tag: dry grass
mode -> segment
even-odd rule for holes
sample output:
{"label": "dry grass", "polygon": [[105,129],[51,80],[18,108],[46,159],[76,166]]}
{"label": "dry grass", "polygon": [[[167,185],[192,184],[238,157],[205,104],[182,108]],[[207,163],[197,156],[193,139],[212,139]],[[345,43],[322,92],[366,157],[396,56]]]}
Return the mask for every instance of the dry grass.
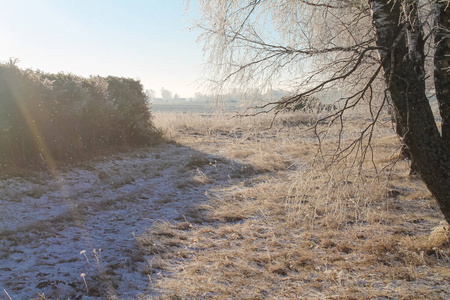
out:
{"label": "dry grass", "polygon": [[[327,157],[337,140],[331,133],[325,141],[322,156],[316,155],[318,142],[306,128],[314,118],[310,116],[282,115],[269,130],[272,119],[266,115],[250,119],[232,119],[228,116],[156,115],[155,123],[163,127],[167,137],[179,143],[241,163],[250,164],[255,169],[241,176],[230,176],[230,185],[209,191],[210,201],[200,209],[210,221],[199,224],[161,222],[138,238],[143,250],[152,257],[147,271],[158,292],[157,297],[164,299],[299,299],[444,299],[450,296],[449,228],[432,197],[420,179],[408,175],[408,163],[398,158],[399,142],[388,124],[377,129],[373,145],[375,151],[372,158],[360,166],[351,156],[330,166]],[[349,141],[361,126],[363,120],[350,120],[347,135]],[[211,180],[200,174],[195,180],[201,182]],[[329,132],[336,132],[336,128],[330,127]]]}

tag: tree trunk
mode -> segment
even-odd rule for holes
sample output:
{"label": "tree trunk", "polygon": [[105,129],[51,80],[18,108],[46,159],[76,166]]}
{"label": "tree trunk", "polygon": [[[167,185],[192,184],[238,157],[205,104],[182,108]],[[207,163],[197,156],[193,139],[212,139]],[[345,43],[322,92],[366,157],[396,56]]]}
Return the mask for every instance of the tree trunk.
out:
{"label": "tree trunk", "polygon": [[[408,159],[410,162],[410,175],[417,175],[418,173],[418,169],[416,164],[412,158],[408,148],[407,145],[403,144],[401,148],[401,152],[400,157],[404,159]],[[393,122],[395,125],[395,129],[398,136],[403,139],[407,129],[402,127],[400,124],[401,124],[398,120],[398,118],[394,112],[392,119],[393,117]]]}
{"label": "tree trunk", "polygon": [[450,33],[450,8],[447,8],[447,4],[442,2],[441,0],[435,0],[435,52],[434,59],[435,63],[434,78],[436,92],[436,96],[439,106],[442,123],[442,137],[444,142],[448,149],[450,149],[450,41],[449,37]]}
{"label": "tree trunk", "polygon": [[[450,223],[450,154],[441,137],[436,125],[432,111],[425,93],[423,36],[420,23],[417,17],[417,10],[416,1],[401,1],[369,0],[372,12],[373,24],[376,31],[377,45],[384,48],[379,51],[382,63],[385,80],[395,108],[400,126],[405,129],[404,140],[423,180],[437,201],[446,220]],[[402,19],[402,13],[405,9],[403,3],[408,3],[408,12]]]}

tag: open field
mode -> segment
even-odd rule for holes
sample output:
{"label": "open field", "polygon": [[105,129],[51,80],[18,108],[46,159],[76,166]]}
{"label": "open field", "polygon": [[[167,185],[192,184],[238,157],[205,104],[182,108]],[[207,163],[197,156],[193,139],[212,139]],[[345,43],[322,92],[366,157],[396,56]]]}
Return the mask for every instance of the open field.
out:
{"label": "open field", "polygon": [[[399,157],[400,144],[388,122],[377,127],[366,162],[361,164],[351,155],[330,166],[328,158],[337,142],[338,127],[321,124],[318,131],[328,130],[329,134],[322,139],[322,152],[317,151],[318,139],[309,128],[317,118],[312,115],[281,114],[275,121],[268,114],[246,119],[228,115],[213,115],[154,113],[154,122],[164,133],[167,142],[152,148],[144,148],[105,157],[100,157],[48,173],[32,173],[0,179],[2,227],[0,231],[0,291],[4,290],[14,299],[236,299],[446,299],[450,297],[450,268],[447,225],[440,223],[443,218],[436,204],[419,178],[409,175],[408,162]],[[358,136],[357,129],[364,125],[364,118],[346,120],[343,145]],[[5,293],[0,299],[9,299]]]}
{"label": "open field", "polygon": [[[439,223],[443,217],[427,189],[417,177],[409,176],[409,163],[398,156],[400,143],[388,122],[375,130],[373,144],[374,154],[361,166],[350,156],[330,167],[320,158],[335,148],[337,127],[328,128],[330,134],[323,140],[323,152],[317,156],[317,140],[312,132],[306,130],[314,120],[313,116],[281,115],[270,130],[271,117],[263,115],[253,118],[242,119],[222,117],[219,124],[217,119],[175,115],[157,115],[156,122],[165,128],[168,138],[206,153],[214,153],[244,165],[250,165],[255,172],[226,187],[217,186],[208,192],[209,204],[201,206],[210,221],[180,229],[177,223],[158,224],[140,238],[146,240],[157,240],[159,236],[165,236],[163,250],[155,254],[150,265],[163,274],[153,282],[163,298],[174,299],[233,299],[237,298],[256,299],[270,298],[283,299],[446,299],[450,296],[449,282],[450,278],[446,224]],[[344,144],[352,140],[365,122],[361,119],[347,120]]]}

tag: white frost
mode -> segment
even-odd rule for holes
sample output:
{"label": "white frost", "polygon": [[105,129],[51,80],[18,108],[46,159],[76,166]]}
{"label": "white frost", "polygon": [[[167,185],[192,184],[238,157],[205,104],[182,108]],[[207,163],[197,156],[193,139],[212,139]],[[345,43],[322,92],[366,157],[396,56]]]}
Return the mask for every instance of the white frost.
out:
{"label": "white frost", "polygon": [[213,189],[215,185],[227,185],[232,166],[219,159],[216,164],[205,164],[198,167],[204,175],[213,177],[214,185],[209,182],[190,186],[191,178],[197,174],[195,165],[189,169],[185,166],[190,157],[201,156],[214,162],[215,157],[181,145],[166,144],[152,150],[139,150],[127,155],[116,155],[112,158],[60,171],[51,175],[40,173],[33,177],[0,179],[0,294],[4,288],[13,299],[25,299],[38,298],[37,292],[53,299],[65,299],[69,298],[96,299],[86,295],[86,284],[92,296],[100,284],[113,295],[123,299],[134,299],[139,293],[148,294],[150,282],[144,271],[147,262],[132,259],[137,250],[135,238],[159,219],[166,220],[182,219],[187,209],[205,201],[207,192]]}

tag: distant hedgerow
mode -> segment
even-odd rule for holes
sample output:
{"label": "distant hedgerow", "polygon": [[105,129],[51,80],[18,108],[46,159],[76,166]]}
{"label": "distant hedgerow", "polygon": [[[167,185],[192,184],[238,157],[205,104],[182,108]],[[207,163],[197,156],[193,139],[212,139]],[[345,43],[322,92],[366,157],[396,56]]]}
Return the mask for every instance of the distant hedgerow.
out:
{"label": "distant hedgerow", "polygon": [[125,145],[130,146],[147,145],[156,141],[160,136],[152,123],[148,100],[142,85],[138,80],[108,76],[107,78],[96,76],[85,78],[66,73],[50,74],[38,71],[19,69],[13,60],[8,63],[0,64],[0,170],[9,166],[35,166],[52,161],[67,161],[98,150]]}

